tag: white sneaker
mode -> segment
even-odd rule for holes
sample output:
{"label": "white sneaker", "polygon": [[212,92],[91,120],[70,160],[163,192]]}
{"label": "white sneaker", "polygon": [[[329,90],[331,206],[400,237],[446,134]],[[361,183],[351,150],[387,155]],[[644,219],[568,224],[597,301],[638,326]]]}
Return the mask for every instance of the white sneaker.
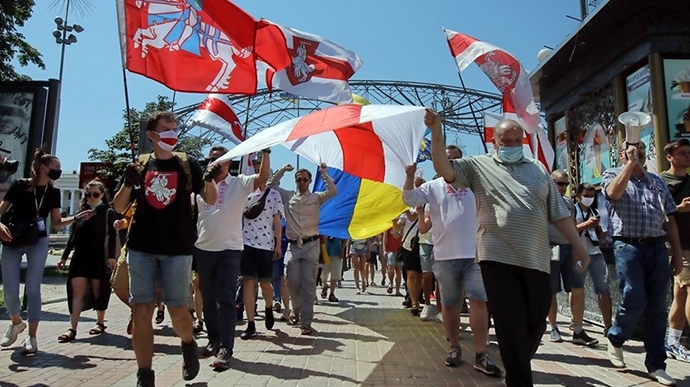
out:
{"label": "white sneaker", "polygon": [[429,320],[429,316],[431,311],[431,306],[429,305],[424,305],[424,306],[420,314],[420,319],[424,321]]}
{"label": "white sneaker", "polygon": [[10,324],[5,333],[5,334],[0,342],[0,347],[8,347],[14,343],[17,339],[18,335],[25,330],[27,326],[23,320],[20,324],[15,325],[11,323]]}
{"label": "white sneaker", "polygon": [[609,359],[614,367],[619,368],[624,368],[625,366],[624,357],[622,348],[617,348],[609,342],[608,347],[608,355]]}
{"label": "white sneaker", "polygon": [[440,322],[438,323],[443,323],[443,318],[442,313],[437,313],[437,315],[435,317],[435,321]]}
{"label": "white sneaker", "polygon": [[24,354],[32,354],[37,352],[38,348],[37,342],[35,337],[28,336],[24,341],[23,343],[24,349]]}
{"label": "white sneaker", "polygon": [[650,373],[651,378],[663,385],[670,386],[674,386],[676,385],[676,381],[671,377],[670,377],[664,370],[660,369]]}

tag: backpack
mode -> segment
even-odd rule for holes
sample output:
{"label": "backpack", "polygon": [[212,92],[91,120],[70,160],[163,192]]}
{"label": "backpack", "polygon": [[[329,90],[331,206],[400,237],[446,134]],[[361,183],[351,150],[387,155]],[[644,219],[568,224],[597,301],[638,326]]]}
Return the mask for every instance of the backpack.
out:
{"label": "backpack", "polygon": [[[179,164],[183,170],[187,178],[186,181],[186,186],[185,188],[188,194],[189,193],[193,192],[192,183],[192,176],[191,169],[187,154],[183,152],[173,152],[174,157],[177,159]],[[151,158],[153,153],[148,153],[139,156],[139,162],[143,167],[141,172],[142,180],[148,168],[148,164]]]}

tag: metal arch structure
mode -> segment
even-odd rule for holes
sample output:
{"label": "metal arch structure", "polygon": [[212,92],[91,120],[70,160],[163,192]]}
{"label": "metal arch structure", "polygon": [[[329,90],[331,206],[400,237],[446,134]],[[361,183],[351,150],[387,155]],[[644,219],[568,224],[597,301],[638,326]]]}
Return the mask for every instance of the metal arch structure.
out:
{"label": "metal arch structure", "polygon": [[[373,104],[383,104],[412,105],[429,107],[441,113],[443,120],[445,133],[452,132],[483,136],[484,112],[500,112],[502,107],[502,99],[501,95],[471,89],[435,84],[394,81],[358,80],[350,82],[352,93],[361,96]],[[334,105],[332,103],[302,98],[277,90],[260,89],[255,95],[247,96],[228,95],[237,116],[243,124],[247,137],[255,134],[261,130],[287,120],[296,118]],[[207,139],[214,144],[221,144],[228,141],[219,135],[207,129],[197,126],[190,126],[186,124],[189,119],[200,106],[201,102],[174,110],[182,122],[181,134],[192,135]]]}

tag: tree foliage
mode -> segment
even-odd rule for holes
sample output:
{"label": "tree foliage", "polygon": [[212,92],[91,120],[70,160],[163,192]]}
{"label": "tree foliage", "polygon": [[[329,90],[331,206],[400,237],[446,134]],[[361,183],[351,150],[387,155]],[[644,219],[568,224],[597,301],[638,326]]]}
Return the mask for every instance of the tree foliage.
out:
{"label": "tree foliage", "polygon": [[[92,148],[87,151],[89,160],[111,164],[113,167],[109,170],[99,172],[100,177],[111,181],[119,179],[125,168],[132,160],[132,148],[138,158],[140,121],[146,120],[156,112],[173,110],[174,104],[168,97],[159,95],[156,101],[148,102],[142,111],[130,108],[130,115],[128,119],[127,109],[123,110],[123,128],[111,138],[106,140],[104,149]],[[204,156],[201,150],[210,145],[209,140],[191,136],[181,135],[175,151],[184,152],[193,157],[200,158]],[[182,132],[182,124],[178,122],[179,127]],[[127,123],[130,118],[131,128]]]}
{"label": "tree foliage", "polygon": [[19,74],[12,63],[15,58],[22,67],[31,64],[37,65],[40,69],[45,69],[45,65],[38,50],[37,50],[27,42],[23,34],[17,31],[18,27],[23,27],[26,21],[31,17],[33,7],[35,4],[34,0],[0,0],[0,81],[30,80],[30,78],[24,75]]}

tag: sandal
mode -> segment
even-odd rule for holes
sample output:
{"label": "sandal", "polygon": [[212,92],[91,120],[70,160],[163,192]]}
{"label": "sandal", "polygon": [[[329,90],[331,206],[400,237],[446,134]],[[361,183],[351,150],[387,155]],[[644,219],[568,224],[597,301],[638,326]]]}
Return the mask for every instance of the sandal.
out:
{"label": "sandal", "polygon": [[164,321],[164,316],[165,308],[157,310],[155,322],[159,325]]}
{"label": "sandal", "polygon": [[299,322],[299,316],[295,315],[297,314],[291,314],[288,320],[293,325],[297,325]]}
{"label": "sandal", "polygon": [[328,301],[331,302],[338,302],[339,300],[340,299],[336,298],[334,294],[332,294],[328,297]]}
{"label": "sandal", "polygon": [[104,333],[107,327],[104,324],[100,323],[96,323],[96,324],[89,332],[90,335],[98,335]]}
{"label": "sandal", "polygon": [[321,292],[321,298],[325,299],[327,296],[328,287],[326,286],[324,286]]}
{"label": "sandal", "polygon": [[313,332],[312,328],[309,326],[305,326],[300,328],[300,333],[303,335],[311,335]]}
{"label": "sandal", "polygon": [[58,337],[58,342],[63,343],[67,343],[72,341],[75,340],[76,336],[76,330],[71,328],[70,328],[63,334],[59,336]]}
{"label": "sandal", "polygon": [[393,288],[389,286],[386,291],[387,291],[388,294],[392,294],[393,292]]}

